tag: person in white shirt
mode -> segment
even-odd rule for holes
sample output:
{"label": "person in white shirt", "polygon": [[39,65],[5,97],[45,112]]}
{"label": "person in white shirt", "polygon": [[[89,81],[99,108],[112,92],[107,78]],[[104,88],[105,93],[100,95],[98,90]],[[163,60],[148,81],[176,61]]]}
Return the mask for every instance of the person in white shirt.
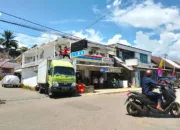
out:
{"label": "person in white shirt", "polygon": [[101,76],[99,80],[100,84],[100,88],[103,88],[104,82],[104,78]]}
{"label": "person in white shirt", "polygon": [[93,82],[95,88],[97,88],[98,81],[97,77],[94,77]]}

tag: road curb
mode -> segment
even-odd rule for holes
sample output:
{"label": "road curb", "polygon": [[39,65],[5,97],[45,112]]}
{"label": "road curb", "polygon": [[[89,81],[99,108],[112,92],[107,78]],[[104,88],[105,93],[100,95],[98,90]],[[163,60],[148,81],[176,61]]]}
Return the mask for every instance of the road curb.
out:
{"label": "road curb", "polygon": [[98,95],[109,94],[113,94],[124,93],[129,91],[133,91],[138,92],[136,91],[141,91],[141,89],[136,89],[138,90],[126,90],[114,92],[110,92],[98,93],[85,93],[80,95],[83,96],[89,96]]}

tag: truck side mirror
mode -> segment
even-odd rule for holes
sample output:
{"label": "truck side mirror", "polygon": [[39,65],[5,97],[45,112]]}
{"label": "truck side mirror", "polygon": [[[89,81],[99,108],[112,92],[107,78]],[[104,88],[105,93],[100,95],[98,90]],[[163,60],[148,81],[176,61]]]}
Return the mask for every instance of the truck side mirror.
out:
{"label": "truck side mirror", "polygon": [[50,70],[48,70],[48,75],[50,75]]}

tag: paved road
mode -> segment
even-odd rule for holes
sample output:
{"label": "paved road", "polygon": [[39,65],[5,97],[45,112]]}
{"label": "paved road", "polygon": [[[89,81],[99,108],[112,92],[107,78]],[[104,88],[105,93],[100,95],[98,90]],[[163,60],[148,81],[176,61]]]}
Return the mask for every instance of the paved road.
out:
{"label": "paved road", "polygon": [[[0,129],[3,130],[126,130],[130,130],[134,129],[143,130],[147,129],[162,130],[180,130],[180,119],[174,119],[169,116],[165,116],[156,117],[158,116],[150,117],[132,117],[126,114],[125,106],[123,105],[126,98],[124,93],[117,94],[86,96],[70,98],[50,99],[43,95],[39,95],[38,93],[20,89],[7,89],[0,87],[0,98],[8,100],[5,105],[0,105]],[[178,90],[179,95],[180,97],[180,90]]]}

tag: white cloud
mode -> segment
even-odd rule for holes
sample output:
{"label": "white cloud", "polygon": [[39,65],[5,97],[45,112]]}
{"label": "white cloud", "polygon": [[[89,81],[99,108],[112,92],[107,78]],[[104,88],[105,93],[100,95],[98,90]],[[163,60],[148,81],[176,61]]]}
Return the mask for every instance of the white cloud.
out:
{"label": "white cloud", "polygon": [[121,4],[122,0],[114,0],[113,5],[114,7],[118,8]]}
{"label": "white cloud", "polygon": [[1,11],[0,13],[0,17],[2,15]]}
{"label": "white cloud", "polygon": [[96,7],[98,6],[94,5],[93,4],[92,9],[95,14],[100,14],[102,12]]}
{"label": "white cloud", "polygon": [[117,34],[112,37],[114,38],[109,39],[107,43],[108,44],[120,43],[126,45],[132,45],[126,40],[121,39],[122,37],[122,35],[118,34]]}
{"label": "white cloud", "polygon": [[107,5],[106,8],[110,9],[111,7],[111,5]]}
{"label": "white cloud", "polygon": [[[152,0],[146,0],[140,3],[133,5],[135,4],[132,4],[129,6],[125,8],[121,8],[121,1],[119,0],[114,0],[114,1],[111,5],[118,7],[113,9],[112,14],[108,19],[118,24],[122,24],[125,23],[135,27],[142,28],[147,28],[154,29],[159,27],[163,25],[168,25],[168,26],[168,28],[175,29],[180,29],[180,12],[178,8],[176,7],[165,7],[160,3],[154,3],[154,1]],[[173,26],[171,27],[169,27],[169,26]]]}
{"label": "white cloud", "polygon": [[103,41],[103,37],[101,33],[97,31],[96,31],[93,29],[87,29],[84,31],[80,30],[82,31],[72,31],[72,34],[78,37],[83,38],[87,38],[89,40],[93,40],[91,41],[102,43]]}
{"label": "white cloud", "polygon": [[81,38],[85,38],[92,41],[99,43],[105,44],[109,45],[107,44],[119,43],[127,45],[132,45],[126,40],[122,39],[122,35],[118,34],[115,35],[111,38],[106,41],[105,40],[103,36],[100,32],[96,31],[93,29],[87,29],[84,31],[72,31],[72,34],[76,36]]}
{"label": "white cloud", "polygon": [[159,40],[155,39],[150,39],[150,37],[141,31],[140,31],[136,33],[136,40],[134,41],[136,45],[135,46],[142,49],[148,50],[153,52],[153,55],[162,56],[166,53],[168,54],[169,58],[176,59],[180,60],[179,50],[180,48],[180,33],[164,32],[160,34],[160,38]]}
{"label": "white cloud", "polygon": [[82,19],[73,19],[75,20],[71,19],[65,19],[61,20],[51,21],[48,23],[53,24],[60,24],[72,22],[86,22],[88,20]]}
{"label": "white cloud", "polygon": [[47,42],[51,40],[55,40],[57,37],[57,36],[53,34],[49,34],[45,33],[38,37],[36,37],[20,33],[17,33],[16,36],[15,41],[16,39],[19,43],[19,47],[25,46],[26,47],[30,47],[36,44],[39,45],[43,43]]}

